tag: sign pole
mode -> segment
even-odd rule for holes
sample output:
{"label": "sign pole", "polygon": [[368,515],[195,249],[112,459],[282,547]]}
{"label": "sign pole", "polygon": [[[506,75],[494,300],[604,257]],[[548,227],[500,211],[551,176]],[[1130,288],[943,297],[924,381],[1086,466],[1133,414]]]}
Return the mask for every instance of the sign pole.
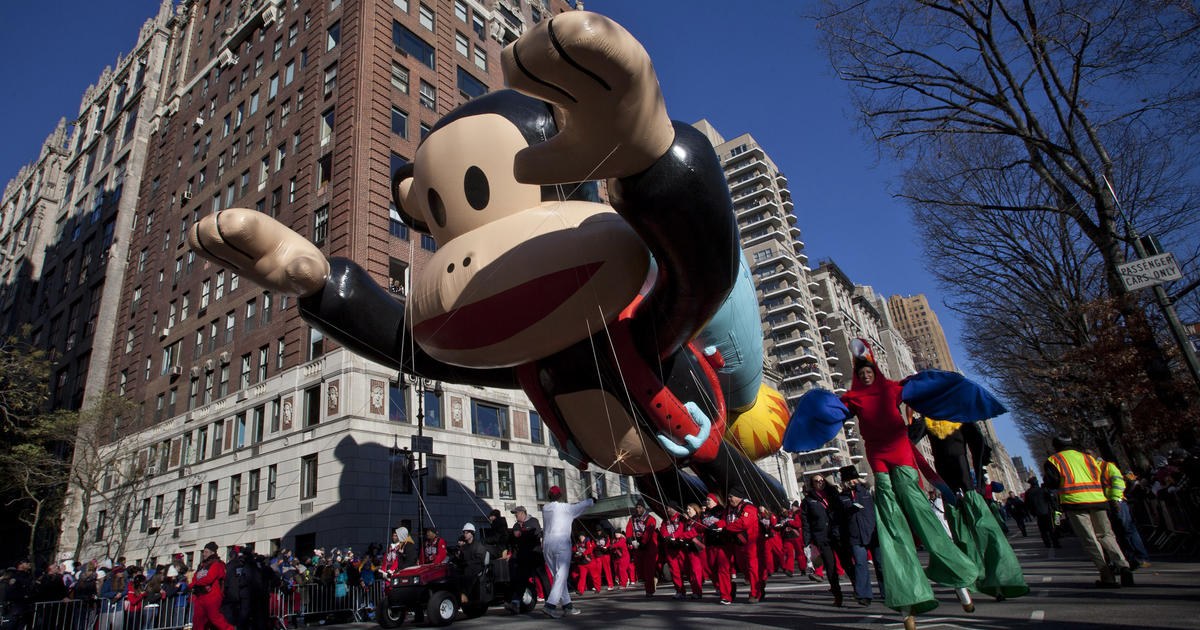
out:
{"label": "sign pole", "polygon": [[[1174,338],[1183,356],[1194,381],[1200,388],[1200,362],[1177,315],[1174,305],[1161,284],[1155,284],[1152,289],[1159,307],[1162,311]],[[1120,207],[1119,199],[1107,178],[1102,176],[1105,183],[1114,199],[1115,205],[1122,218],[1128,237],[1131,241],[1135,252],[1140,259],[1147,258],[1147,253],[1145,247],[1136,231]]]}

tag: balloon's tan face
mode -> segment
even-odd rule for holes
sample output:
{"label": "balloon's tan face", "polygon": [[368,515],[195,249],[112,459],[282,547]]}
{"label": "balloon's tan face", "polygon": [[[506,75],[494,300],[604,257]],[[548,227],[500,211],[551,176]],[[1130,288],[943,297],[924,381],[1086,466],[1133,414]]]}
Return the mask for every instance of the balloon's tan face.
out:
{"label": "balloon's tan face", "polygon": [[630,226],[607,205],[580,201],[541,201],[541,187],[518,183],[513,174],[514,156],[528,145],[517,128],[500,115],[484,114],[456,120],[430,135],[415,155],[413,177],[399,182],[397,194],[406,212],[424,220],[440,247],[416,277],[410,299],[416,341],[436,360],[472,368],[509,367],[534,361],[564,349],[594,334],[632,302],[649,272],[649,256],[644,244]]}

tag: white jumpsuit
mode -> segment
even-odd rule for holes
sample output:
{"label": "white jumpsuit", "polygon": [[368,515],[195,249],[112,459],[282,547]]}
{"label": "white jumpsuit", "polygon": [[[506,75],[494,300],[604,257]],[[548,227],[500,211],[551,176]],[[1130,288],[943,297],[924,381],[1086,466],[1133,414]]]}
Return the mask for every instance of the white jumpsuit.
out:
{"label": "white jumpsuit", "polygon": [[594,502],[591,498],[574,504],[555,502],[548,503],[543,508],[543,516],[544,524],[542,545],[545,562],[553,580],[552,588],[546,599],[546,605],[565,606],[570,604],[569,574],[572,556],[572,546],[571,533],[573,521]]}

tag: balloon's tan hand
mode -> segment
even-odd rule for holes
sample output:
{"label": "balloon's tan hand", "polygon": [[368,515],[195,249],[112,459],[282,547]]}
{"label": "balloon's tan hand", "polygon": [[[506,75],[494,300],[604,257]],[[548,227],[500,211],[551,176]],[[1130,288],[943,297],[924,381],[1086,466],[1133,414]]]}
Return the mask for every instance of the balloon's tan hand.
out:
{"label": "balloon's tan hand", "polygon": [[503,50],[501,62],[505,79],[510,88],[556,105],[562,115],[557,136],[518,152],[514,169],[518,181],[537,184],[554,184],[632,175],[648,168],[669,149],[675,137],[651,60],[639,42],[620,25],[600,15],[585,11],[570,11],[541,22]]}
{"label": "balloon's tan hand", "polygon": [[208,216],[197,222],[188,233],[188,245],[200,256],[233,271],[271,291],[304,297],[315,294],[323,288],[330,269],[328,261],[319,249],[306,238],[263,213],[247,209],[232,208]]}

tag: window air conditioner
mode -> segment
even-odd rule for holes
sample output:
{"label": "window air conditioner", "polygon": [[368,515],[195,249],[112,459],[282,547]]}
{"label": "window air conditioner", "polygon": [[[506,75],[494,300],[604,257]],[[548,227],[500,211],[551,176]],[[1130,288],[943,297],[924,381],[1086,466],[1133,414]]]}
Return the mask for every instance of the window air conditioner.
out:
{"label": "window air conditioner", "polygon": [[221,364],[226,364],[230,363],[231,358],[231,354],[228,352],[222,352],[219,357]]}

